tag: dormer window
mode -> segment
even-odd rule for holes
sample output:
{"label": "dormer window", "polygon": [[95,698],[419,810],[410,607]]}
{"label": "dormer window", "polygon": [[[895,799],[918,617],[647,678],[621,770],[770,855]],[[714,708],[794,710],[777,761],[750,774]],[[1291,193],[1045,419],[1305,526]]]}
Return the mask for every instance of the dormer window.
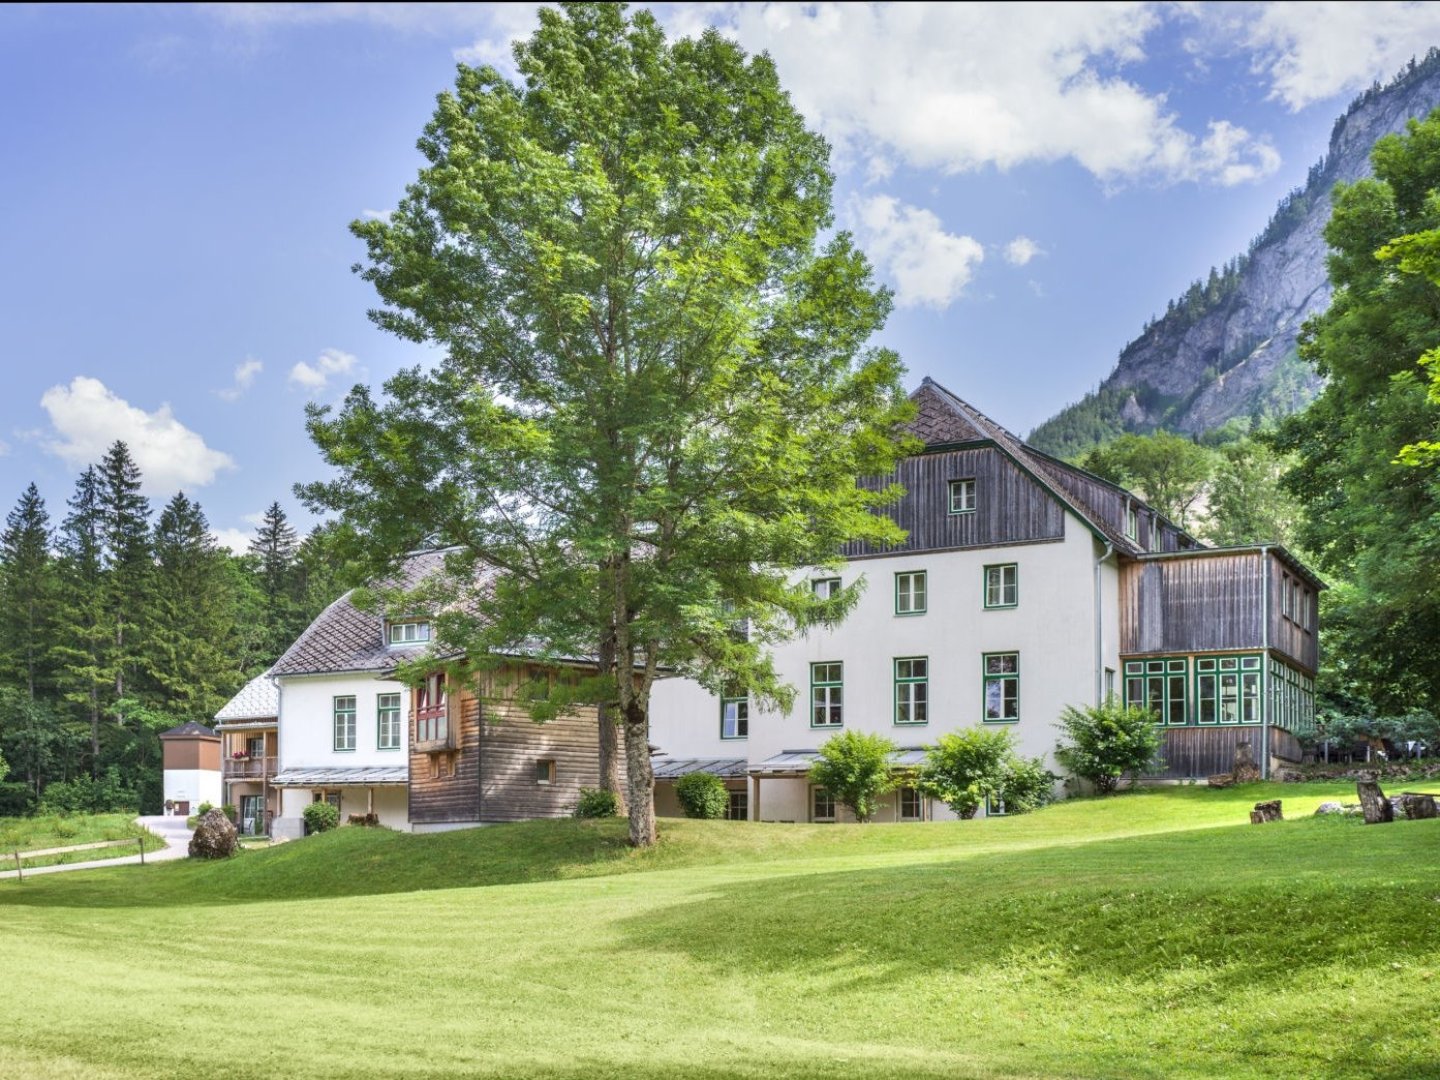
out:
{"label": "dormer window", "polygon": [[405,621],[388,623],[388,643],[393,646],[408,645],[429,642],[431,638],[431,630],[429,621]]}
{"label": "dormer window", "polygon": [[1136,540],[1138,536],[1138,513],[1134,505],[1126,503],[1126,516],[1125,533],[1127,537],[1132,540]]}
{"label": "dormer window", "polygon": [[965,478],[949,480],[949,514],[973,513],[976,509],[976,482],[974,478]]}

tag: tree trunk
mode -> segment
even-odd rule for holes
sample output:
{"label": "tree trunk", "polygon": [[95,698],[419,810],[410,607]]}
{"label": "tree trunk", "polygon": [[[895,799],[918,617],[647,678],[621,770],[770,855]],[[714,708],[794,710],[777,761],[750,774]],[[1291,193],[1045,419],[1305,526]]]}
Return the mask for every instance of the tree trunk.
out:
{"label": "tree trunk", "polygon": [[[598,729],[599,784],[601,790],[615,793],[621,804],[622,812],[627,801],[621,783],[621,764],[620,727],[612,703],[602,701],[597,708]],[[602,674],[613,681],[615,665],[615,643],[613,634],[607,634],[601,641],[599,651],[599,667]]]}
{"label": "tree trunk", "polygon": [[1402,806],[1406,818],[1413,820],[1437,818],[1437,806],[1435,797],[1427,794],[1407,794],[1402,796]]}
{"label": "tree trunk", "polygon": [[648,744],[648,712],[636,701],[632,700],[625,712],[625,746],[628,788],[629,843],[635,847],[647,847],[654,844],[657,836],[653,800],[653,775]]}
{"label": "tree trunk", "polygon": [[1367,824],[1393,822],[1393,807],[1375,780],[1357,782],[1357,793],[1360,798],[1364,819]]}
{"label": "tree trunk", "polygon": [[1281,799],[1256,803],[1250,814],[1250,820],[1252,824],[1258,824],[1283,820]]}

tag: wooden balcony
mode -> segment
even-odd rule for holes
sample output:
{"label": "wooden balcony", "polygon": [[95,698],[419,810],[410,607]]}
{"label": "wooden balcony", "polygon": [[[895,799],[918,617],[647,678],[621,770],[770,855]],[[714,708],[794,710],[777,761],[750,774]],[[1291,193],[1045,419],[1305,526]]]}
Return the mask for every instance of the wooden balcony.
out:
{"label": "wooden balcony", "polygon": [[258,781],[268,779],[276,772],[277,758],[273,756],[260,757],[226,758],[222,760],[222,775],[225,780],[234,781],[250,779]]}

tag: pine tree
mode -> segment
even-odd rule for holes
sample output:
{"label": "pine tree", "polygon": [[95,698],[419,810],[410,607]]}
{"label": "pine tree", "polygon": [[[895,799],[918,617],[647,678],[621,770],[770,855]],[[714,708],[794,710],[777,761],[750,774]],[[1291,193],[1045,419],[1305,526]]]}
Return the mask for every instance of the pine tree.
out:
{"label": "pine tree", "polygon": [[109,630],[104,603],[105,580],[100,477],[92,465],[79,476],[60,534],[60,594],[54,655],[64,700],[78,706],[89,725],[92,774],[96,771],[100,755],[101,692],[107,683],[104,666]]}
{"label": "pine tree", "polygon": [[278,657],[299,632],[303,606],[302,581],[298,559],[299,546],[296,532],[289,524],[283,509],[276,500],[267,510],[250,543],[250,554],[259,561],[258,575],[260,587],[264,597],[264,622],[265,640],[273,656]]}
{"label": "pine tree", "polygon": [[105,613],[113,634],[105,661],[116,701],[135,689],[131,684],[140,671],[139,625],[142,621],[153,572],[149,521],[150,501],[141,494],[141,473],[123,440],[115,442],[99,466],[99,491],[105,559],[104,593]]}
{"label": "pine tree", "polygon": [[0,675],[22,685],[29,701],[34,703],[38,690],[48,688],[50,677],[50,652],[56,582],[49,515],[35,483],[30,484],[6,519],[6,528],[0,536]]}

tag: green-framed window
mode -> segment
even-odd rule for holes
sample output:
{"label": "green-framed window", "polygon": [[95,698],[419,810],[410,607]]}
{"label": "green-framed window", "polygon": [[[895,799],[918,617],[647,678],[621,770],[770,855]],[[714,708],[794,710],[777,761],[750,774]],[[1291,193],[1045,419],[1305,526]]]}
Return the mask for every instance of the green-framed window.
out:
{"label": "green-framed window", "polygon": [[730,789],[728,793],[728,800],[726,814],[726,820],[748,820],[748,792],[744,790],[738,790]]}
{"label": "green-framed window", "polygon": [[354,751],[356,747],[356,697],[351,695],[333,697],[333,749],[338,752]]}
{"label": "green-framed window", "polygon": [[399,750],[401,746],[401,695],[397,693],[377,694],[377,750]]}
{"label": "green-framed window", "polygon": [[832,794],[820,787],[814,787],[812,791],[811,819],[815,822],[834,822],[836,818],[836,802]]}
{"label": "green-framed window", "polygon": [[811,664],[811,727],[838,727],[843,725],[843,662],[821,662]]}
{"label": "green-framed window", "polygon": [[984,566],[984,608],[989,609],[1008,608],[1018,606],[1018,564],[1006,564]]}
{"label": "green-framed window", "polygon": [[746,739],[748,735],[748,696],[737,696],[723,698],[721,704],[721,738],[728,740]]}
{"label": "green-framed window", "polygon": [[1261,722],[1262,658],[1258,655],[1200,657],[1195,660],[1195,674],[1197,722],[1204,726],[1217,725],[1256,724]]}
{"label": "green-framed window", "polygon": [[1018,652],[984,654],[982,658],[983,684],[983,718],[985,723],[1010,723],[1019,721],[1019,667]]}
{"label": "green-framed window", "polygon": [[895,705],[894,720],[895,724],[918,725],[928,723],[928,657],[909,657],[894,659],[894,695]]}
{"label": "green-framed window", "polygon": [[897,804],[899,820],[904,821],[918,821],[923,820],[924,812],[923,800],[920,791],[914,787],[901,787],[897,793]]}
{"label": "green-framed window", "polygon": [[977,507],[976,492],[976,480],[972,478],[951,479],[948,486],[949,500],[949,514],[973,513]]}
{"label": "green-framed window", "polygon": [[1188,661],[1183,658],[1164,658],[1125,662],[1126,705],[1147,707],[1156,714],[1158,724],[1165,726],[1184,726],[1188,719]]}
{"label": "green-framed window", "polygon": [[1269,670],[1270,677],[1271,719],[1276,725],[1294,733],[1301,734],[1314,729],[1314,681],[1308,676],[1280,662],[1272,661]]}
{"label": "green-framed window", "polygon": [[925,614],[927,607],[927,571],[911,571],[895,573],[895,614],[900,615],[912,615]]}
{"label": "green-framed window", "polygon": [[811,579],[812,594],[818,599],[828,599],[840,592],[842,585],[841,577],[827,577]]}

